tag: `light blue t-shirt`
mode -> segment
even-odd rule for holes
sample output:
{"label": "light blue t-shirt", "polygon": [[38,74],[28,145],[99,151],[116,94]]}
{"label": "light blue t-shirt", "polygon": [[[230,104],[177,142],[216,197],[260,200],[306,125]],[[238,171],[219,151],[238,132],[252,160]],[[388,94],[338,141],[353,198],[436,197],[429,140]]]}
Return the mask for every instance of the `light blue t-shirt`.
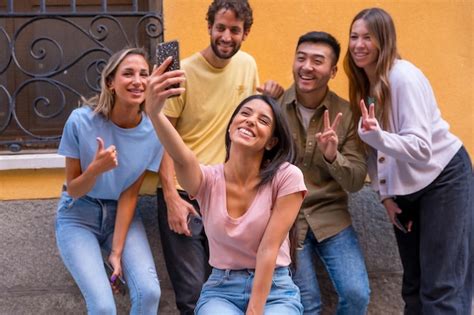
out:
{"label": "light blue t-shirt", "polygon": [[104,150],[111,145],[115,145],[117,152],[118,165],[117,167],[98,176],[95,185],[86,195],[94,198],[118,200],[120,194],[136,181],[145,170],[158,171],[163,153],[163,148],[156,134],[149,118],[143,113],[140,125],[129,129],[120,128],[111,121],[96,113],[89,106],[83,106],[73,111],[66,122],[58,151],[63,156],[80,160],[81,169],[85,170],[94,158],[98,147],[97,137],[101,137],[104,141]]}

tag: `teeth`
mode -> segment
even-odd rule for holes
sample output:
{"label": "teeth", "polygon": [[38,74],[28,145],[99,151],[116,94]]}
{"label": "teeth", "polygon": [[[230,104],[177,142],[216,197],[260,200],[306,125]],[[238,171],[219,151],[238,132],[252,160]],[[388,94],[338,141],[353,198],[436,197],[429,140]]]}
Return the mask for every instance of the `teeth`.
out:
{"label": "teeth", "polygon": [[251,137],[254,137],[254,135],[251,131],[247,130],[249,129],[239,128],[239,131],[244,134]]}

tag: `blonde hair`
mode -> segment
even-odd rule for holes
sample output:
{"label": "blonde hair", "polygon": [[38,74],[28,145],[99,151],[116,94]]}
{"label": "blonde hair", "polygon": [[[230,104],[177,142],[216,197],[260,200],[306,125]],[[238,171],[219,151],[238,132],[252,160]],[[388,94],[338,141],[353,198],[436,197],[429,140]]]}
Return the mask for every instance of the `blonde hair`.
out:
{"label": "blonde hair", "polygon": [[[110,90],[109,86],[115,76],[117,69],[125,58],[130,55],[139,55],[143,56],[145,60],[149,60],[146,51],[142,48],[125,48],[113,54],[108,61],[101,73],[100,86],[100,94],[94,96],[88,99],[82,98],[82,104],[91,107],[95,112],[104,116],[104,118],[109,119],[115,102],[115,94]],[[143,111],[144,103],[140,104],[140,112]]]}
{"label": "blonde hair", "polygon": [[389,130],[389,124],[388,117],[391,106],[391,91],[388,76],[395,59],[400,59],[397,48],[395,27],[391,17],[385,10],[378,8],[371,8],[363,10],[356,15],[352,21],[350,26],[349,33],[351,33],[353,24],[358,20],[363,19],[378,51],[378,58],[376,63],[375,72],[376,81],[372,87],[374,95],[370,95],[370,83],[368,77],[363,68],[358,67],[353,60],[349,48],[346,53],[344,60],[344,68],[349,80],[349,95],[350,103],[353,113],[354,122],[356,127],[361,116],[359,104],[362,98],[366,103],[369,97],[375,98],[376,106],[376,114],[384,130]]}

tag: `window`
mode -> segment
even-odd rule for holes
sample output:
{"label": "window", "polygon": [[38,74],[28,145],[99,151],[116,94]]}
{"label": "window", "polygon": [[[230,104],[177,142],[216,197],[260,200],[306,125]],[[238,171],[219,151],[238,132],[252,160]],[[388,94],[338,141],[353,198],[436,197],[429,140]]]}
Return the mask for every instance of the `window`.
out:
{"label": "window", "polygon": [[115,0],[111,1],[83,0],[38,0],[18,1],[0,1],[0,80],[0,154],[54,151],[59,142],[64,124],[71,111],[78,106],[81,96],[90,97],[99,91],[100,73],[110,55],[126,46],[143,46],[149,51],[151,57],[157,42],[163,41],[162,5],[161,1],[145,0]]}

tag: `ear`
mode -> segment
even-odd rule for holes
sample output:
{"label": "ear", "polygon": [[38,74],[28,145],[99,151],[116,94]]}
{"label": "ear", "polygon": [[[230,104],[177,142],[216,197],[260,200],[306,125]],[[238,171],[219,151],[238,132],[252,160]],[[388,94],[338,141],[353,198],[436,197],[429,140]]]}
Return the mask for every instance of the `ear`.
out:
{"label": "ear", "polygon": [[274,146],[278,143],[278,138],[274,137],[272,137],[265,146],[265,149],[268,151],[272,150]]}
{"label": "ear", "polygon": [[212,27],[212,26],[209,22],[208,24],[208,34],[211,35]]}
{"label": "ear", "polygon": [[338,68],[337,65],[334,65],[331,70],[331,79],[334,79],[337,73]]}
{"label": "ear", "polygon": [[244,31],[242,39],[242,41],[245,41],[250,31],[251,30],[246,30],[248,31]]}

